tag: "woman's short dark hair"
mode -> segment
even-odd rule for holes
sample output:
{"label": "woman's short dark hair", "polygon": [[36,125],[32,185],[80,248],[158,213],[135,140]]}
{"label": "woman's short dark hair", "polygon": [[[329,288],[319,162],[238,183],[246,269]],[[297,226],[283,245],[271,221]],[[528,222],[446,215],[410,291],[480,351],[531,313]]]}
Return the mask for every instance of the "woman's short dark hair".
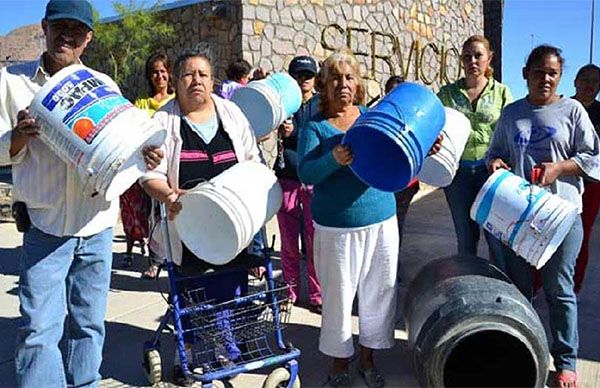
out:
{"label": "woman's short dark hair", "polygon": [[397,75],[393,75],[386,81],[384,89],[385,93],[385,94],[389,93],[393,88],[402,83],[406,81],[405,80],[402,76]]}
{"label": "woman's short dark hair", "polygon": [[527,70],[531,68],[533,64],[543,60],[547,56],[551,55],[556,56],[560,64],[562,72],[564,65],[565,60],[562,54],[562,50],[556,47],[549,45],[539,45],[531,51],[526,61],[525,69]]}
{"label": "woman's short dark hair", "polygon": [[175,79],[179,79],[182,65],[190,58],[200,58],[206,61],[212,73],[212,65],[210,60],[206,54],[199,50],[191,49],[185,49],[176,59],[173,68],[173,75]]}
{"label": "woman's short dark hair", "polygon": [[167,71],[169,78],[167,90],[168,94],[173,93],[173,89],[171,77],[171,65],[170,60],[166,52],[162,50],[158,50],[149,56],[145,64],[145,72],[146,80],[148,84],[150,96],[155,95],[154,85],[152,81],[152,75],[154,68],[154,64],[157,62],[162,62]]}
{"label": "woman's short dark hair", "polygon": [[590,71],[594,71],[598,72],[599,77],[600,75],[600,67],[599,67],[594,64],[587,64],[580,68],[577,73],[575,78],[576,80],[583,75],[584,72]]}
{"label": "woman's short dark hair", "polygon": [[239,59],[229,64],[226,70],[226,75],[228,79],[233,81],[238,82],[244,77],[249,75],[252,67],[249,62],[243,59]]}

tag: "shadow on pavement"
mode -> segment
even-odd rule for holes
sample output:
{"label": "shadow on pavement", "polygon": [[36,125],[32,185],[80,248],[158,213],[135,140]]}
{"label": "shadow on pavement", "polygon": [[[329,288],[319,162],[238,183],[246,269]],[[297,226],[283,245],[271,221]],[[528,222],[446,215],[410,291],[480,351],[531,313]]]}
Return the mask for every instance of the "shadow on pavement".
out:
{"label": "shadow on pavement", "polygon": [[[312,326],[296,324],[291,324],[284,331],[286,341],[289,341],[301,350],[302,354],[299,360],[300,378],[304,387],[321,387],[326,385],[328,376],[332,363],[332,358],[325,355],[318,350],[319,328]],[[412,376],[412,370],[406,370],[406,365],[412,365],[410,352],[408,350],[406,341],[396,339],[393,349],[381,350],[374,352],[375,363],[387,380],[386,386],[394,387],[403,386],[418,386],[416,380],[407,381],[406,376]],[[352,379],[352,385],[361,387],[365,384],[357,372],[358,360],[355,354],[352,359],[350,368]],[[357,335],[353,336],[356,354],[358,354],[359,339]]]}
{"label": "shadow on pavement", "polygon": [[120,274],[114,271],[111,275],[111,280],[110,289],[113,291],[117,290],[124,291],[133,291],[146,292],[144,291],[155,292],[161,291],[166,294],[169,290],[168,281],[167,277],[160,277],[158,280],[154,279],[145,279],[140,277],[140,273],[136,271],[131,275]]}
{"label": "shadow on pavement", "polygon": [[15,248],[0,248],[0,274],[4,275],[8,275],[19,276],[19,268],[22,251],[20,246]]}
{"label": "shadow on pavement", "polygon": [[[104,350],[105,356],[101,371],[103,378],[117,381],[126,385],[143,386],[148,384],[143,371],[143,344],[153,336],[153,331],[125,324],[113,322],[108,322],[106,326],[107,330],[107,336]],[[326,385],[331,359],[318,351],[319,328],[307,325],[291,324],[284,331],[284,339],[300,349],[302,353],[299,360],[300,378],[304,387],[321,387]],[[405,341],[397,340],[393,349],[375,352],[375,361],[390,384],[387,386],[416,386],[416,381],[406,381],[406,375],[412,372],[397,368],[400,365],[410,365],[410,354],[407,349]],[[171,382],[175,355],[175,343],[170,334],[164,334],[161,338],[161,346],[159,350],[162,363],[163,381]],[[357,358],[352,358],[351,369],[353,386],[365,386],[356,371],[358,363]],[[276,367],[268,369],[258,370],[254,373],[267,374]],[[358,337],[354,336],[355,345],[358,350]],[[236,380],[231,383],[236,387]]]}
{"label": "shadow on pavement", "polygon": [[126,236],[121,234],[115,234],[113,237],[113,243],[126,243]]}
{"label": "shadow on pavement", "polygon": [[[103,363],[100,372],[104,379],[108,378],[116,380],[128,386],[141,386],[148,385],[142,366],[143,356],[143,346],[144,342],[150,339],[153,334],[152,330],[146,329],[131,325],[118,322],[106,322],[106,336],[103,355]],[[164,366],[164,358],[169,354],[173,354],[174,350],[170,352],[161,352]],[[168,340],[168,336],[164,336],[163,341],[165,345],[172,342]]]}
{"label": "shadow on pavement", "polygon": [[14,318],[0,317],[0,333],[3,333],[0,337],[0,387],[12,387],[16,386],[14,359],[15,340],[19,321],[19,318]]}
{"label": "shadow on pavement", "polygon": [[[578,296],[578,311],[579,343],[580,347],[578,357],[582,359],[593,361],[600,362],[600,335],[598,331],[600,327],[600,317],[598,313],[598,308],[600,305],[600,284],[597,279],[600,279],[600,262],[597,257],[590,257],[590,262],[587,268],[586,275],[581,292]],[[600,229],[600,225],[597,221],[595,227],[592,233],[592,238],[597,240],[598,232]],[[592,245],[597,247],[599,245]]]}
{"label": "shadow on pavement", "polygon": [[[104,359],[100,372],[104,379],[111,378],[129,386],[148,385],[141,365],[142,359],[142,345],[152,335],[152,331],[126,324],[114,322],[105,322],[106,336],[103,354]],[[19,318],[0,318],[0,326],[2,334],[0,340],[0,387],[16,387],[14,368],[14,344]]]}

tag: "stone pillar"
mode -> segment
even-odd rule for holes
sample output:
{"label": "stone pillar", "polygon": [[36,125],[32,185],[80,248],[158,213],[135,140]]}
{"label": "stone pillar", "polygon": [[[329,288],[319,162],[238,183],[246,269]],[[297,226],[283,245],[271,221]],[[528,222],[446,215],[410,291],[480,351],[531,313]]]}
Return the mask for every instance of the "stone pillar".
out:
{"label": "stone pillar", "polygon": [[483,0],[484,18],[484,33],[491,45],[495,53],[492,63],[494,70],[494,78],[500,81],[502,80],[502,36],[503,14],[503,10],[504,0]]}

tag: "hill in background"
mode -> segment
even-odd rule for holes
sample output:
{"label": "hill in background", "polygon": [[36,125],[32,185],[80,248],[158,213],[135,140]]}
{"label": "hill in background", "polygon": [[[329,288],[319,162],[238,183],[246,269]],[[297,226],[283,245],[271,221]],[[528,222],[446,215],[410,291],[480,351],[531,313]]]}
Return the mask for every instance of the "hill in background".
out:
{"label": "hill in background", "polygon": [[33,60],[37,58],[45,48],[45,44],[44,35],[40,24],[33,24],[17,28],[4,36],[0,36],[0,68],[12,63]]}

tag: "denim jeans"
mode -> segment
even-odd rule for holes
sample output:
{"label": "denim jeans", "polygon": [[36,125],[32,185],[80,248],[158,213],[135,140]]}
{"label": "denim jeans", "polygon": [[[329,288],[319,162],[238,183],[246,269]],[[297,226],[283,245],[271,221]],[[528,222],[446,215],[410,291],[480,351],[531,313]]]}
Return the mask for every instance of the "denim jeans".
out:
{"label": "denim jeans", "polygon": [[[541,270],[542,284],[549,309],[550,321],[550,330],[553,342],[551,352],[557,370],[567,369],[575,372],[576,366],[578,343],[577,314],[577,303],[574,288],[574,274],[576,261],[583,238],[582,218],[578,217],[575,223],[561,244],[551,258]],[[505,255],[509,277],[524,295],[531,301],[533,294],[534,270],[524,259],[517,256],[510,248],[505,247]]]}
{"label": "denim jeans", "polygon": [[[445,196],[450,209],[457,239],[458,254],[469,255],[477,255],[477,248],[480,237],[480,226],[470,218],[470,209],[479,191],[489,176],[486,166],[484,164],[472,167],[461,164],[452,183],[444,189]],[[490,261],[500,269],[506,271],[505,261],[503,257],[503,243],[486,231],[484,231],[484,235],[487,241],[489,247]]]}
{"label": "denim jeans", "polygon": [[263,254],[263,249],[265,248],[265,244],[264,237],[262,231],[258,231],[253,237],[246,251],[249,255],[260,256],[264,255]]}
{"label": "denim jeans", "polygon": [[[105,333],[104,323],[112,262],[112,227],[90,237],[57,237],[46,234],[33,227],[23,237],[23,256],[21,262],[19,285],[20,311],[22,318],[18,331],[15,357],[17,381],[21,387],[96,387],[100,379],[99,369],[102,359],[102,350]],[[64,360],[58,345],[63,335],[63,328],[67,328],[65,334],[67,350]]]}

